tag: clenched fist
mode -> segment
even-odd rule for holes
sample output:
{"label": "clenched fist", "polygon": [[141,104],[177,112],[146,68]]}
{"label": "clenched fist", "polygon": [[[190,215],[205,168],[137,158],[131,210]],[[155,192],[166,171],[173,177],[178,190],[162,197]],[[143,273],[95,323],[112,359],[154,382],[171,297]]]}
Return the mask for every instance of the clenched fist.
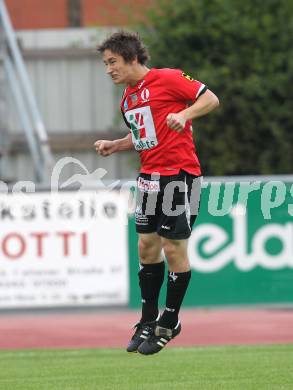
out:
{"label": "clenched fist", "polygon": [[115,141],[105,140],[99,140],[94,143],[94,145],[96,150],[98,154],[105,157],[108,156],[117,151],[117,144]]}
{"label": "clenched fist", "polygon": [[176,131],[180,132],[184,129],[186,121],[186,120],[182,114],[180,113],[169,113],[166,119],[168,127]]}

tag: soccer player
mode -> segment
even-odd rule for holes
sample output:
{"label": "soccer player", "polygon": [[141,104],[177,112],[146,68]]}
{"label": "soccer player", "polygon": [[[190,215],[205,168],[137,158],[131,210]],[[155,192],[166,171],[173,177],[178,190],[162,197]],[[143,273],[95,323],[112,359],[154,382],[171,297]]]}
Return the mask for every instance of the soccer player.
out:
{"label": "soccer player", "polygon": [[[128,150],[135,148],[140,153],[141,167],[137,182],[137,203],[135,215],[136,229],[139,236],[138,246],[140,269],[138,273],[142,304],[142,312],[140,320],[135,326],[135,332],[126,348],[128,352],[139,352],[146,355],[159,352],[168,342],[179,334],[181,330],[179,311],[190,280],[191,274],[187,251],[188,238],[197,215],[201,170],[193,139],[192,120],[209,113],[219,104],[218,98],[202,83],[185,74],[182,70],[165,68],[165,69],[148,68],[146,64],[149,59],[148,52],[138,34],[121,31],[113,34],[97,47],[103,58],[107,73],[115,84],[124,84],[125,88],[121,103],[122,115],[130,131],[125,138],[113,140],[99,140],[95,142],[96,151],[102,156],[108,156],[116,152]],[[165,265],[162,255],[162,249],[166,258],[168,266],[168,274],[166,304],[165,310],[159,315],[158,302],[159,294],[164,279]]]}

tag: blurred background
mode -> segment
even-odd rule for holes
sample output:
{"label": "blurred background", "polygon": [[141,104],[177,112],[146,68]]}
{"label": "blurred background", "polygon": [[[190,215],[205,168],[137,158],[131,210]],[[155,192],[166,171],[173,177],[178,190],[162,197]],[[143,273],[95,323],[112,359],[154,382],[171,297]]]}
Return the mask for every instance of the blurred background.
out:
{"label": "blurred background", "polygon": [[[138,167],[136,152],[116,154],[110,159],[99,159],[93,149],[93,143],[96,139],[122,137],[126,130],[119,111],[120,89],[112,85],[95,50],[96,45],[115,29],[124,27],[140,31],[151,53],[151,67],[178,67],[207,84],[221,99],[221,107],[213,115],[200,119],[195,125],[198,150],[205,175],[291,174],[293,164],[292,106],[293,56],[292,39],[293,35],[292,2],[288,0],[259,2],[252,1],[214,0],[208,3],[202,0],[168,1],[137,1],[123,0],[118,6],[115,1],[81,0],[55,0],[49,3],[39,0],[6,0],[5,3],[15,31],[15,37],[28,74],[32,89],[48,139],[48,146],[55,161],[61,157],[70,155],[81,160],[91,172],[99,165],[108,171],[108,178],[132,178]],[[34,180],[35,168],[28,147],[33,148],[28,131],[24,131],[24,114],[20,115],[11,84],[1,69],[1,163],[0,176],[7,181]],[[6,32],[2,30],[1,57],[13,54],[4,42]],[[73,165],[65,168],[64,175],[70,175],[79,167]],[[31,131],[38,145],[41,132]]]}
{"label": "blurred background", "polygon": [[[48,191],[54,164],[65,156],[78,159],[62,166],[61,181],[68,179],[92,183],[99,177],[91,174],[99,168],[106,170],[105,180],[135,180],[139,165],[136,152],[120,153],[105,159],[96,155],[93,144],[96,140],[122,138],[127,132],[119,108],[122,89],[113,85],[95,48],[108,35],[121,28],[139,31],[151,53],[151,67],[177,67],[206,84],[220,98],[220,109],[194,123],[196,143],[207,185],[203,192],[202,211],[192,237],[189,251],[196,281],[185,300],[185,306],[256,304],[291,304],[293,300],[293,224],[292,220],[293,172],[293,44],[293,2],[289,0],[210,0],[136,0],[49,0],[0,0],[0,178],[4,189],[6,184],[12,186],[19,181],[31,180],[44,190],[24,199],[1,194],[0,276],[2,283],[0,308],[99,305],[120,305],[138,307],[136,236],[132,215],[127,214],[127,194],[95,192],[89,189],[79,195],[60,193],[53,198]],[[241,183],[258,183],[249,196],[245,219],[231,209],[222,214],[226,184],[232,181],[235,185],[232,197],[234,204],[238,201]],[[218,184],[220,201],[212,214],[210,205],[211,183],[215,179]],[[93,208],[101,213],[102,222],[94,223],[91,212]],[[22,204],[15,218],[12,210]],[[115,284],[112,280],[117,280],[118,291],[109,287]],[[104,288],[110,288],[107,296],[101,294]],[[245,234],[237,236],[239,226]]]}

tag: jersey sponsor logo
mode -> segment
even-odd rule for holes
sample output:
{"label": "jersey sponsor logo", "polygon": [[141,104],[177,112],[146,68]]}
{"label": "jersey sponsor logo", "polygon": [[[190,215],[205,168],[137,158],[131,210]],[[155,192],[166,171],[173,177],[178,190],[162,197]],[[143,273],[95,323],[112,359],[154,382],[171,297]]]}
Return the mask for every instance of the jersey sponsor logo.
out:
{"label": "jersey sponsor logo", "polygon": [[183,77],[190,81],[194,81],[194,79],[189,75],[183,72],[182,75]]}
{"label": "jersey sponsor logo", "polygon": [[149,101],[150,92],[149,89],[145,88],[144,88],[141,93],[141,98],[143,102],[145,102]]}
{"label": "jersey sponsor logo", "polygon": [[132,139],[134,146],[137,151],[146,150],[150,149],[154,147],[158,144],[154,123],[150,107],[146,106],[147,107],[140,107],[136,109],[131,110],[125,113],[126,118],[130,126],[132,134]]}
{"label": "jersey sponsor logo", "polygon": [[147,180],[141,177],[139,177],[137,186],[139,190],[143,191],[141,192],[150,193],[159,192],[160,190],[160,184],[159,180]]}
{"label": "jersey sponsor logo", "polygon": [[135,150],[139,151],[151,149],[156,146],[156,145],[155,141],[145,141],[141,140],[136,143],[135,144]]}
{"label": "jersey sponsor logo", "polygon": [[139,140],[146,137],[146,131],[144,123],[144,118],[142,114],[138,112],[134,114],[130,114],[128,119],[131,126],[131,129],[135,140]]}

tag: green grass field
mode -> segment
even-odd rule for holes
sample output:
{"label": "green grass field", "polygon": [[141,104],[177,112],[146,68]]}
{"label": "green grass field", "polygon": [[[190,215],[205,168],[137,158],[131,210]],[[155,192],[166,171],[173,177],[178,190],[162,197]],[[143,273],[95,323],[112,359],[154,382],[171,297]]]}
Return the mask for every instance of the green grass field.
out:
{"label": "green grass field", "polygon": [[221,389],[225,390],[236,389],[246,390],[251,389],[293,389],[293,345],[276,346],[203,347],[185,348],[167,348],[159,354],[152,356],[144,356],[137,354],[128,354],[123,350],[115,349],[49,350],[0,351],[0,390],[125,390],[156,390]]}

